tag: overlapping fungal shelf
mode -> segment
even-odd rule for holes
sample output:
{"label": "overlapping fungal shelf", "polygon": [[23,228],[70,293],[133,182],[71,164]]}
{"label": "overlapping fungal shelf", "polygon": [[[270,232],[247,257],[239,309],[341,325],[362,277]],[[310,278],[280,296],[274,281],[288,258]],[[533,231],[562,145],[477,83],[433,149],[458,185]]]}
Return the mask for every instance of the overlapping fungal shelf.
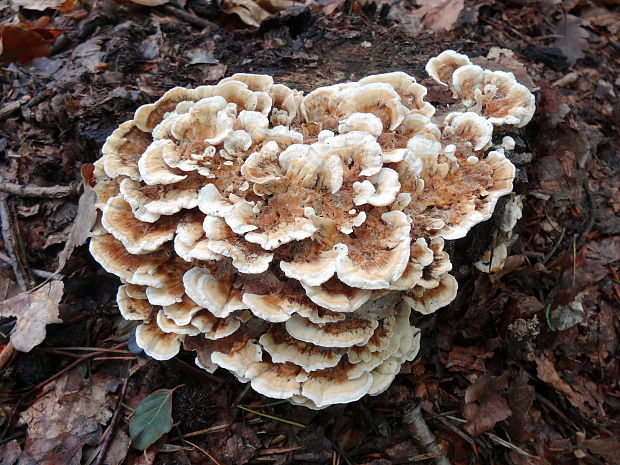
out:
{"label": "overlapping fungal shelf", "polygon": [[534,112],[534,97],[509,73],[485,70],[472,64],[467,57],[448,50],[427,63],[429,75],[452,89],[458,109],[436,119],[434,106],[425,101],[426,89],[404,72],[381,74],[304,93],[273,82],[269,75],[236,74],[212,86],[171,89],[153,104],[142,106],[108,138],[95,165],[97,208],[102,211],[89,246],[93,256],[105,269],[123,280],[116,299],[123,318],[140,321],[135,341],[151,357],[161,360],[172,358],[182,348],[196,351],[196,363],[205,370],[226,369],[260,393],[316,409],[381,393],[388,387],[404,362],[413,359],[419,350],[419,331],[408,322],[411,310],[428,314],[454,300],[458,283],[449,273],[452,267],[444,241],[464,237],[474,225],[489,218],[499,197],[511,192],[515,169],[502,151],[489,151],[494,125],[526,125]]}

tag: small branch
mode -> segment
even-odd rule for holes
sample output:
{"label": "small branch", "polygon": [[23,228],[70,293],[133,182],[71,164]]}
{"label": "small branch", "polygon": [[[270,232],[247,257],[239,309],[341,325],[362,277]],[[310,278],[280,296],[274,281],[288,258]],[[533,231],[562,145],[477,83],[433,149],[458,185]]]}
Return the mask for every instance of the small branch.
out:
{"label": "small branch", "polygon": [[174,16],[193,25],[203,29],[212,29],[210,30],[218,29],[217,25],[205,19],[192,14],[182,9],[175,7],[171,5],[163,5],[162,8],[165,12]]}
{"label": "small branch", "polygon": [[105,439],[97,459],[93,465],[99,465],[103,464],[114,435],[119,416],[119,413],[123,407],[121,405],[124,399],[127,389],[130,377],[129,369],[129,365],[127,365],[127,374],[120,394],[117,400],[115,410],[109,426],[106,433]]}
{"label": "small branch", "polygon": [[79,190],[79,185],[77,183],[66,186],[56,185],[58,186],[42,187],[29,184],[23,185],[7,182],[0,182],[0,191],[5,193],[22,197],[34,197],[55,198],[59,198],[78,194]]}
{"label": "small branch", "polygon": [[13,269],[17,283],[22,291],[25,291],[32,287],[33,282],[29,272],[25,265],[25,256],[21,243],[18,239],[19,231],[15,222],[15,216],[11,205],[7,199],[7,194],[0,194],[0,208],[1,230],[2,236],[4,243],[4,247],[10,258],[10,263]]}
{"label": "small branch", "polygon": [[15,350],[13,345],[12,342],[8,342],[0,352],[0,370],[4,368],[12,358],[15,353]]}
{"label": "small branch", "polygon": [[[24,392],[16,391],[9,391],[4,393],[0,393],[0,396],[11,396],[18,395],[24,398],[39,390],[51,382],[57,379],[70,370],[84,361],[104,354],[107,352],[101,351],[92,352],[84,355],[61,370],[54,375],[30,389]],[[120,349],[127,346],[127,342],[124,342],[108,349]]]}
{"label": "small branch", "polygon": [[209,459],[217,465],[221,465],[211,454],[204,449],[193,443],[187,440],[183,439],[183,441],[194,447],[198,450],[205,454]]}
{"label": "small branch", "polygon": [[[53,273],[48,271],[31,268],[30,271],[34,276],[47,280],[50,279],[62,280],[65,276],[65,275],[57,273]],[[10,265],[13,263],[10,257],[0,252],[0,260]]]}
{"label": "small branch", "polygon": [[427,425],[422,414],[421,409],[419,405],[412,404],[406,407],[403,416],[403,422],[409,426],[409,430],[416,440],[421,446],[424,452],[431,454],[438,453],[443,453],[439,456],[433,458],[436,465],[450,465],[449,461],[437,443],[436,438]]}

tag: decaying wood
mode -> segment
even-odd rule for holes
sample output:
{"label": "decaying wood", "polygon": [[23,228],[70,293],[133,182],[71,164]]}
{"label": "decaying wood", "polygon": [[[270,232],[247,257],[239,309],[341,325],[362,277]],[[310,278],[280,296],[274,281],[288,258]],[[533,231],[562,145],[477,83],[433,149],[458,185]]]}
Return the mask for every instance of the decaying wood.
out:
{"label": "decaying wood", "polygon": [[0,194],[0,207],[1,229],[5,249],[10,257],[13,270],[19,287],[24,291],[32,287],[33,282],[29,271],[26,265],[25,254],[23,248],[23,243],[19,238],[19,234],[12,206],[9,201],[6,194]]}
{"label": "decaying wood", "polygon": [[216,29],[220,28],[216,24],[198,16],[191,14],[186,11],[171,5],[166,5],[162,6],[163,10],[172,15],[197,27],[210,30]]}
{"label": "decaying wood", "polygon": [[76,195],[79,191],[79,184],[75,183],[67,186],[54,186],[44,187],[27,184],[28,185],[23,185],[7,182],[0,182],[0,192],[5,192],[5,193],[22,197],[60,198],[72,195]]}
{"label": "decaying wood", "polygon": [[429,428],[422,414],[421,407],[415,404],[411,404],[405,408],[403,416],[403,422],[408,425],[409,430],[415,439],[427,454],[432,454],[441,453],[443,455],[435,456],[433,454],[434,461],[436,465],[450,465],[448,458],[444,455],[442,450],[437,443],[437,440],[435,436]]}

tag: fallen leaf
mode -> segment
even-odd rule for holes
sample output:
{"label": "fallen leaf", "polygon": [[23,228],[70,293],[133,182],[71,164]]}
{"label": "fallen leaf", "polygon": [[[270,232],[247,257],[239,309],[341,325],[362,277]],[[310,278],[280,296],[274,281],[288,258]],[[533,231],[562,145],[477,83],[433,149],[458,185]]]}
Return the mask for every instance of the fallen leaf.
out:
{"label": "fallen leaf", "polygon": [[59,264],[57,270],[60,273],[76,247],[83,245],[90,235],[90,232],[95,223],[97,216],[97,212],[95,208],[95,204],[96,196],[95,192],[88,182],[83,182],[83,191],[78,204],[78,210],[66,242],[64,247],[58,257]]}
{"label": "fallen leaf", "polygon": [[587,399],[581,394],[575,391],[568,382],[565,381],[559,374],[550,359],[543,353],[535,359],[537,367],[537,375],[539,379],[548,384],[554,389],[565,396],[571,404],[582,412],[587,415],[592,415],[592,409],[586,406],[586,400],[593,405],[597,403],[592,399]]}
{"label": "fallen leaf", "polygon": [[246,426],[239,424],[231,425],[231,436],[226,440],[223,453],[223,456],[229,460],[229,463],[234,463],[238,465],[244,465],[254,458],[257,449],[261,448],[261,443],[254,431]]}
{"label": "fallen leaf", "polygon": [[101,48],[102,39],[99,37],[94,37],[81,43],[74,48],[71,54],[71,59],[76,63],[78,63],[83,66],[91,73],[96,73],[104,63],[105,52]]}
{"label": "fallen leaf", "polygon": [[143,453],[136,457],[132,457],[128,460],[127,465],[152,465],[155,459],[157,452],[157,448],[158,447],[154,446],[142,452]]}
{"label": "fallen leaf", "polygon": [[140,402],[134,413],[134,417],[129,426],[129,431],[132,441],[132,447],[141,450],[145,450],[155,442],[162,436],[170,431],[172,427],[172,395],[175,389],[162,389],[152,393]]}
{"label": "fallen leaf", "polygon": [[208,67],[205,73],[204,79],[207,81],[215,81],[221,79],[225,74],[227,69],[227,65],[221,64],[216,64],[212,65],[202,65]]}
{"label": "fallen leaf", "polygon": [[547,198],[551,197],[556,201],[566,200],[577,203],[581,195],[581,187],[577,181],[576,174],[577,176],[576,156],[570,151],[566,150],[557,152],[540,158],[535,165],[536,171],[535,177],[538,184],[538,188],[534,187],[535,193],[542,198]]}
{"label": "fallen leaf", "polygon": [[465,400],[464,415],[467,420],[464,429],[473,436],[478,436],[483,433],[492,429],[497,422],[504,420],[510,416],[512,412],[503,393],[508,388],[508,377],[506,372],[500,376],[491,376],[485,375],[481,377],[472,385],[467,388],[465,395]]}
{"label": "fallen leaf", "polygon": [[576,299],[578,294],[586,288],[599,282],[610,273],[609,264],[620,260],[620,237],[611,237],[593,241],[589,241],[578,251],[574,261],[572,253],[567,253],[557,259],[550,265],[563,271],[558,284],[559,291],[554,300],[554,306],[567,305]]}
{"label": "fallen leaf", "polygon": [[24,292],[0,303],[0,316],[6,317],[13,316],[17,318],[14,329],[11,335],[11,341],[17,351],[28,352],[44,340],[46,333],[46,325],[54,323],[60,323],[58,305],[62,296],[64,286],[62,281],[53,280],[32,292]]}
{"label": "fallen leaf", "polygon": [[424,26],[435,31],[439,31],[450,30],[457,20],[460,13],[464,7],[464,0],[418,0],[419,9],[412,11],[413,15],[419,18]]}
{"label": "fallen leaf", "polygon": [[25,23],[18,23],[20,24],[0,25],[0,62],[4,62],[8,63],[16,61],[23,63],[27,62],[35,57],[48,56],[50,52],[50,45],[58,35],[63,32],[59,30],[44,29]]}
{"label": "fallen leaf", "polygon": [[593,453],[602,456],[612,465],[620,465],[620,455],[617,454],[620,449],[620,441],[609,438],[594,438],[592,439],[587,439],[582,442],[581,446],[587,448]]}
{"label": "fallen leaf", "polygon": [[0,446],[0,459],[1,457],[0,465],[13,465],[17,460],[21,454],[22,451],[18,441],[14,439]]}
{"label": "fallen leaf", "polygon": [[585,293],[581,292],[573,301],[564,306],[559,306],[552,311],[550,315],[551,325],[553,329],[560,331],[568,329],[581,322],[585,318],[585,313],[582,301]]}
{"label": "fallen leaf", "polygon": [[580,58],[584,56],[583,49],[589,44],[587,43],[588,33],[582,26],[585,22],[580,18],[576,16],[568,14],[556,25],[555,34],[561,36],[554,43],[555,47],[559,48],[567,59],[569,64],[572,65]]}
{"label": "fallen leaf", "polygon": [[259,27],[262,22],[272,16],[279,11],[287,9],[295,3],[290,0],[224,0],[221,5],[222,11],[228,14],[237,14],[244,23],[251,26]]}
{"label": "fallen leaf", "polygon": [[130,445],[130,438],[123,430],[119,429],[116,433],[111,443],[107,452],[105,461],[106,465],[120,465],[123,461],[127,455]]}
{"label": "fallen leaf", "polygon": [[43,11],[49,8],[53,9],[57,9],[62,6],[65,0],[10,0],[11,5],[16,9],[20,7],[25,9]]}
{"label": "fallen leaf", "polygon": [[483,347],[475,346],[466,347],[454,345],[448,355],[448,357],[445,363],[445,368],[451,371],[462,371],[469,372],[474,371],[485,372],[485,362],[484,360],[493,356],[493,352],[486,351]]}
{"label": "fallen leaf", "polygon": [[20,422],[28,426],[28,430],[24,444],[24,450],[20,459],[20,464],[54,465],[59,464],[80,464],[83,446],[87,444],[96,445],[102,434],[102,426],[108,422],[113,413],[114,399],[110,394],[118,388],[120,382],[117,377],[101,372],[94,375],[91,383],[81,378],[83,386],[76,392],[67,393],[69,381],[75,369],[52,383],[49,391],[26,410],[20,414]]}

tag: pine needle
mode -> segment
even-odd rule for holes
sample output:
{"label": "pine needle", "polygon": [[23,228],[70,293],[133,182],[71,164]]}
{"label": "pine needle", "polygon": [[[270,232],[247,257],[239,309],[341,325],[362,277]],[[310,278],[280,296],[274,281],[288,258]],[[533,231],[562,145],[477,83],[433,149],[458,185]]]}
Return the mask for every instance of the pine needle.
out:
{"label": "pine needle", "polygon": [[296,422],[267,414],[259,412],[255,410],[249,408],[242,405],[237,405],[236,407],[259,416],[288,424],[302,428],[306,428],[306,425]]}

